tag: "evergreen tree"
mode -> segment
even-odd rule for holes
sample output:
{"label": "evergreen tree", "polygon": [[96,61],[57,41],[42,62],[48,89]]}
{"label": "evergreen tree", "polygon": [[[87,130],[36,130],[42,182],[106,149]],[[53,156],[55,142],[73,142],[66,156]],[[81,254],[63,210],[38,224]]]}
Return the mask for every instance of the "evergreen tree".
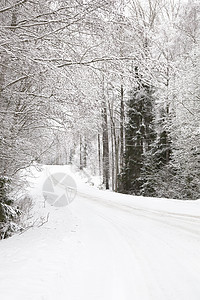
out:
{"label": "evergreen tree", "polygon": [[[169,130],[167,123],[169,122],[169,113],[167,107],[166,111],[163,109],[159,111],[157,110],[157,122],[155,122],[155,127],[157,132],[156,134],[156,138],[151,145],[149,150],[145,154],[144,159],[144,163],[142,171],[143,184],[142,187],[142,195],[147,196],[159,197],[159,192],[163,184],[163,180],[165,180],[165,176],[167,176],[167,168],[165,168],[168,164],[171,158],[171,146]],[[158,119],[158,115],[160,116]]]}
{"label": "evergreen tree", "polygon": [[133,89],[130,93],[130,97],[127,106],[127,122],[125,128],[125,137],[126,141],[125,152],[125,163],[123,172],[121,178],[124,192],[129,192],[137,195],[141,195],[142,180],[141,175],[144,165],[144,158],[145,154],[150,148],[150,146],[155,138],[155,134],[153,122],[154,120],[153,105],[154,107],[154,88],[148,84],[147,84],[139,77],[137,67],[136,69],[137,87]]}
{"label": "evergreen tree", "polygon": [[158,136],[155,142],[151,146],[150,150],[146,154],[144,158],[144,163],[142,171],[142,176],[143,182],[141,191],[143,196],[159,197],[160,188],[163,186],[163,180],[165,180],[168,172],[167,173],[168,168],[166,168],[170,160],[171,154],[171,148],[168,134],[166,130],[163,130]]}

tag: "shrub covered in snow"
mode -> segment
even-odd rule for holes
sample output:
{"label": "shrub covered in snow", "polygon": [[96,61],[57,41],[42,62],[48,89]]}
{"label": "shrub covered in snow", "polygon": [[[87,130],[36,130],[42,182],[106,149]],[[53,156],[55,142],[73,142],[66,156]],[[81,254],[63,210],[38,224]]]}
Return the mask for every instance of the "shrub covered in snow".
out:
{"label": "shrub covered in snow", "polygon": [[21,226],[19,225],[19,221],[21,213],[21,212],[15,204],[13,200],[9,197],[10,186],[11,182],[10,182],[9,178],[4,177],[0,177],[0,239],[3,239],[8,237],[12,235],[12,233],[20,230]]}

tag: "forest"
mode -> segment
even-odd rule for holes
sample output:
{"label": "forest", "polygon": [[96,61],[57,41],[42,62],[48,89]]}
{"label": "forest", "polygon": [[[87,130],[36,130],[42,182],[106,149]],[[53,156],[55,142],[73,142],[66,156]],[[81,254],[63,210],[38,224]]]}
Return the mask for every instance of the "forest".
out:
{"label": "forest", "polygon": [[2,0],[0,8],[0,146],[0,238],[9,237],[14,231],[19,230],[20,219],[25,205],[20,206],[21,200],[26,201],[26,196],[23,192],[23,171],[32,166],[73,164],[93,175],[101,177],[101,189],[111,189],[115,192],[150,197],[195,200],[200,198],[200,91],[199,82],[200,74],[199,59],[200,51],[199,0],[81,0]]}

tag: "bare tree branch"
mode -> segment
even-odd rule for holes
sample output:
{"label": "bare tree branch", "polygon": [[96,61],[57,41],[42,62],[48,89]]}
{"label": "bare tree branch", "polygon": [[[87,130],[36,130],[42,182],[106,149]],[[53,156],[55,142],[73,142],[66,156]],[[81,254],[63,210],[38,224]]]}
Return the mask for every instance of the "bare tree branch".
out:
{"label": "bare tree branch", "polygon": [[19,1],[12,5],[11,6],[0,9],[0,13],[2,13],[12,9],[15,7],[28,1],[29,0],[22,0],[20,1]]}

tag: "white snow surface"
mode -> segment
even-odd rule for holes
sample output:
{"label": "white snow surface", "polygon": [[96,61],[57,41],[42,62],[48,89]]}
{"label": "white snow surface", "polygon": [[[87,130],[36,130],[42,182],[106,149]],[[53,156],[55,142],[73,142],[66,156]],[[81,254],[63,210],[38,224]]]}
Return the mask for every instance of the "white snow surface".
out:
{"label": "white snow surface", "polygon": [[[49,215],[49,221],[40,227],[34,227],[21,234],[16,235],[11,238],[0,241],[0,300],[7,300],[148,300],[200,300],[200,201],[185,201],[165,199],[158,199],[130,196],[107,191],[101,191],[84,183],[78,175],[74,173],[69,166],[44,166],[43,171],[37,172],[37,177],[31,180],[33,184],[29,192],[35,201],[34,217]],[[44,208],[44,200],[42,194],[42,186],[45,179],[49,174],[57,171],[66,173],[74,177],[78,190],[76,198],[69,206],[58,208],[52,207],[46,203]]]}

